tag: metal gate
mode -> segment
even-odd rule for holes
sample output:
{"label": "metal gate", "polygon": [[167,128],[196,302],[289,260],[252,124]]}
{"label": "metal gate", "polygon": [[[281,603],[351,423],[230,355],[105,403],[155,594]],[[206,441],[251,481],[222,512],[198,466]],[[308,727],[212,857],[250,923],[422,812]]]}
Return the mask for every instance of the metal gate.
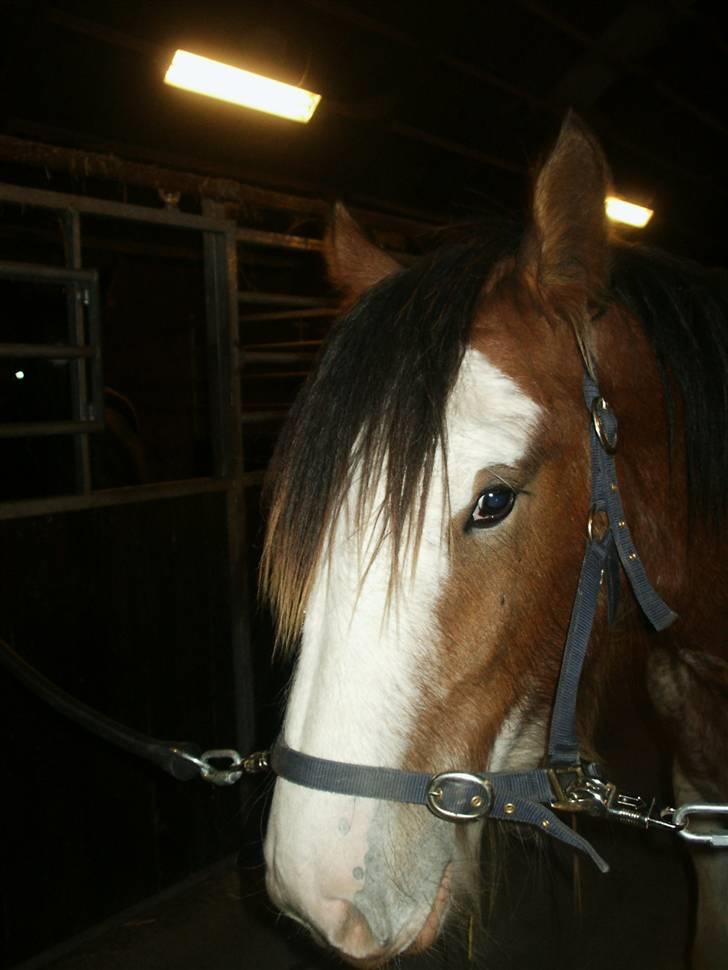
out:
{"label": "metal gate", "polygon": [[[255,740],[246,576],[245,501],[238,364],[237,227],[210,201],[199,215],[0,184],[0,210],[47,213],[63,242],[62,264],[0,260],[0,278],[6,314],[0,306],[0,357],[13,401],[38,372],[32,419],[0,412],[0,477],[5,483],[0,504],[0,635],[72,694],[143,730],[199,736],[205,744],[232,744],[245,751]],[[7,756],[4,768],[2,869],[4,958],[7,966],[166,886],[237,848],[241,818],[240,795],[196,786],[180,786],[61,722],[13,683],[0,684]],[[146,481],[109,482],[97,472],[112,418],[123,428],[134,422],[125,396],[105,386],[103,284],[98,267],[83,265],[86,221],[97,234],[133,224],[135,233],[172,231],[202,250],[194,271],[195,310],[188,328],[194,347],[183,357],[193,371],[194,429],[188,436],[202,451],[175,481],[161,468]],[[32,494],[21,494],[19,466]],[[165,417],[167,431],[175,426],[173,413]],[[120,329],[117,354],[126,354]],[[53,325],[37,325],[46,312]],[[45,414],[52,405],[66,411]]]}

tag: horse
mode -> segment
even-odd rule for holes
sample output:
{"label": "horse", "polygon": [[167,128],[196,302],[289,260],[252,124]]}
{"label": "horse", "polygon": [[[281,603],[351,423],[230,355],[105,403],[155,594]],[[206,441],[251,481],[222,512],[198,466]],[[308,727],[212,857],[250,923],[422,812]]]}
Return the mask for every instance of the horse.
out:
{"label": "horse", "polygon": [[[483,227],[453,236],[405,268],[367,238],[339,205],[325,245],[329,274],[342,293],[344,307],[312,378],[293,407],[275,453],[260,584],[275,613],[279,646],[297,656],[281,734],[285,750],[297,751],[306,772],[278,770],[264,847],[269,895],[279,908],[354,965],[373,966],[432,947],[469,884],[493,822],[477,812],[445,813],[367,793],[366,786],[311,781],[310,772],[351,767],[368,779],[424,777],[463,768],[471,806],[492,798],[483,777],[536,777],[545,764],[565,643],[570,633],[586,541],[630,527],[633,544],[616,571],[603,564],[594,583],[593,625],[573,712],[579,762],[597,760],[599,731],[618,693],[639,682],[669,740],[676,801],[723,803],[728,799],[728,765],[723,757],[728,681],[726,519],[728,500],[728,287],[724,274],[614,237],[604,213],[611,177],[601,145],[581,121],[570,114],[535,176],[525,228]],[[699,892],[694,949],[695,967],[728,966],[728,858],[699,844],[693,851]],[[622,501],[616,522],[595,506],[591,447],[614,453],[610,488]],[[650,597],[670,605],[662,633],[649,628],[626,568],[638,564],[651,584]],[[557,820],[542,813],[525,820],[556,836]],[[618,420],[618,436],[602,421],[600,408]],[[514,798],[501,806],[501,818],[518,815]],[[584,384],[600,389],[590,412]],[[428,786],[429,808],[444,793]],[[583,791],[600,783],[580,778]]]}

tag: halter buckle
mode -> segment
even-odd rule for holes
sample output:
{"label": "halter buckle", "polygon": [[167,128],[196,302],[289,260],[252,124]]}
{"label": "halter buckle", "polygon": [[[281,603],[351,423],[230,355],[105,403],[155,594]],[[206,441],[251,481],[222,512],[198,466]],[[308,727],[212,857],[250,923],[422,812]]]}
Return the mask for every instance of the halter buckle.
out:
{"label": "halter buckle", "polygon": [[466,772],[450,771],[433,776],[428,785],[426,793],[426,806],[436,817],[449,821],[475,821],[488,815],[492,807],[493,799],[493,790],[491,782],[475,774]]}

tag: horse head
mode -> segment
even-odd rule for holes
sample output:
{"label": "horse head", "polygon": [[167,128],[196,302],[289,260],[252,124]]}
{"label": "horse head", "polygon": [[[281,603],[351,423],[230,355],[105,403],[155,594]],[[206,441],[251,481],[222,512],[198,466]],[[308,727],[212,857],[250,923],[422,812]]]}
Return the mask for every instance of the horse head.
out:
{"label": "horse head", "polygon": [[[685,539],[677,513],[669,550],[661,540],[661,521],[685,502],[684,486],[666,483],[665,400],[657,364],[642,326],[610,296],[610,249],[605,212],[609,175],[600,147],[576,119],[569,118],[535,178],[529,223],[525,232],[457,238],[405,269],[365,239],[346,212],[339,209],[327,243],[330,272],[346,296],[348,310],[335,326],[315,377],[295,407],[278,449],[263,572],[264,587],[276,610],[281,640],[299,650],[282,733],[288,745],[320,758],[432,773],[466,765],[472,771],[532,770],[543,758],[560,663],[583,552],[590,499],[590,461],[582,387],[583,375],[600,369],[602,384],[618,411],[624,436],[623,494],[645,564],[660,589],[678,595],[675,576]],[[270,895],[281,908],[351,960],[375,966],[399,953],[421,951],[435,941],[459,893],[474,887],[483,823],[449,825],[420,807],[320,791],[277,780],[265,847]],[[579,736],[588,752],[616,650],[608,639],[605,604],[600,602],[578,708]],[[638,626],[628,602],[622,632]],[[644,657],[639,632],[629,666]]]}

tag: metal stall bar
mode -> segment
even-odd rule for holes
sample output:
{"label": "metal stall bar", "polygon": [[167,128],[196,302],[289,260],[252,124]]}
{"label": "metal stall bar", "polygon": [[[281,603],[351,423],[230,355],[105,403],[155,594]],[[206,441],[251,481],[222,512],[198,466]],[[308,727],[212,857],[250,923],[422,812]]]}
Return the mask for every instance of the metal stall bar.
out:
{"label": "metal stall bar", "polygon": [[[0,183],[0,201],[65,211],[71,209],[81,214],[101,215],[128,221],[167,225],[203,231],[222,232],[228,227],[219,220],[193,214],[186,213],[173,209],[155,209],[150,207],[18,186]],[[233,227],[231,221],[227,226]]]}
{"label": "metal stall bar", "polygon": [[70,346],[50,344],[31,344],[7,343],[0,345],[0,358],[44,359],[71,360],[79,358],[88,359],[93,357],[95,352],[92,346]]}
{"label": "metal stall bar", "polygon": [[298,310],[286,311],[271,311],[250,314],[246,314],[240,318],[246,322],[272,322],[311,319],[336,316],[339,311],[338,307],[316,307],[312,308],[303,308]]}
{"label": "metal stall bar", "polygon": [[24,281],[54,283],[85,286],[89,287],[97,285],[97,272],[90,270],[85,270],[10,261],[0,261],[0,277],[15,281]]}
{"label": "metal stall bar", "polygon": [[[66,265],[75,270],[81,269],[82,262],[79,212],[69,208],[63,215],[63,227],[65,247]],[[71,386],[73,413],[74,419],[79,421],[88,420],[90,416],[88,405],[87,371],[84,359],[76,359],[71,370]],[[87,433],[74,436],[74,465],[77,492],[85,494],[90,493],[92,487],[91,474],[90,443]],[[81,347],[85,342],[85,318],[84,307],[78,291],[68,292],[67,308],[69,341],[75,347]],[[91,417],[100,421],[103,413],[97,410]]]}
{"label": "metal stall bar", "polygon": [[267,247],[309,251],[321,251],[324,243],[320,239],[245,228],[237,228],[236,233],[237,242]]}
{"label": "metal stall bar", "polygon": [[[207,308],[208,357],[210,363],[210,387],[217,390],[211,401],[211,415],[215,444],[214,456],[216,475],[229,477],[230,485],[226,492],[229,592],[231,626],[233,679],[235,695],[236,743],[241,750],[247,750],[254,742],[255,727],[252,658],[248,617],[248,590],[246,560],[246,532],[244,463],[242,433],[240,380],[237,365],[239,349],[237,244],[234,228],[223,232],[206,232],[203,237]],[[203,198],[203,211],[206,216],[224,218],[224,204]]]}
{"label": "metal stall bar", "polygon": [[314,360],[314,355],[310,353],[300,353],[288,351],[277,351],[273,349],[263,351],[253,350],[245,350],[241,352],[241,365],[265,363],[284,365],[285,364],[306,363],[311,364]]}
{"label": "metal stall bar", "polygon": [[[0,278],[16,282],[29,282],[69,286],[69,307],[72,303],[74,316],[77,308],[83,323],[84,306],[88,306],[92,316],[96,313],[98,280],[96,271],[7,261],[0,261]],[[98,409],[95,414],[86,407],[85,390],[82,398],[73,392],[74,420],[64,421],[15,422],[0,424],[0,439],[63,435],[75,435],[75,440],[84,439],[91,432],[102,430],[103,426]],[[99,359],[98,343],[84,343],[83,326],[80,333],[71,333],[72,344],[63,345],[0,344],[0,356],[6,358],[29,357],[51,359],[71,359],[75,365],[85,368],[87,359]],[[91,480],[87,462],[86,465],[76,465],[81,484]],[[80,453],[82,459],[85,452],[83,448]],[[80,342],[74,340],[78,335]]]}
{"label": "metal stall bar", "polygon": [[262,305],[273,305],[293,307],[311,307],[319,310],[336,306],[334,301],[321,297],[304,296],[285,294],[267,293],[255,291],[244,291],[238,293],[238,299],[240,303]]}
{"label": "metal stall bar", "polygon": [[145,485],[138,485],[99,490],[87,495],[72,495],[41,499],[15,500],[11,502],[0,503],[0,521],[71,512],[84,511],[90,509],[118,507],[126,505],[195,495],[223,493],[230,487],[230,483],[224,479],[199,478],[186,480]]}
{"label": "metal stall bar", "polygon": [[258,343],[241,346],[241,352],[246,352],[250,350],[290,349],[303,348],[309,348],[313,351],[322,345],[322,340],[318,339],[300,339],[302,340],[282,341],[278,341],[263,343]]}
{"label": "metal stall bar", "polygon": [[22,437],[36,437],[62,435],[77,435],[103,430],[103,423],[99,421],[74,421],[22,422],[0,424],[0,439]]}

